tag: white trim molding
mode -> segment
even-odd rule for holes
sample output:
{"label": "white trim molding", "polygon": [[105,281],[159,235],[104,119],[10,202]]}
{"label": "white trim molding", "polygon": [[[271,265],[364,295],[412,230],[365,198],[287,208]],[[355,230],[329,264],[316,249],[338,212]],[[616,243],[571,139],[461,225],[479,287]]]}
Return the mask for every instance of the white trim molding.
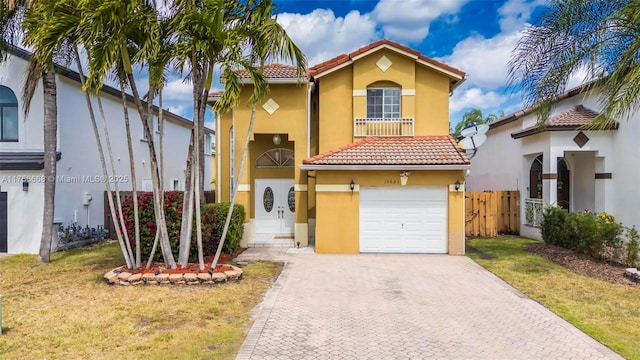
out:
{"label": "white trim molding", "polygon": [[294,184],[294,191],[299,192],[304,192],[308,191],[308,185],[306,184]]}
{"label": "white trim molding", "polygon": [[415,96],[416,94],[416,90],[414,89],[402,89],[401,91],[401,95],[404,96]]}
{"label": "white trim molding", "polygon": [[353,92],[353,96],[356,97],[360,97],[367,96],[367,90],[365,89],[354,89]]}
{"label": "white trim molding", "polygon": [[464,170],[469,169],[471,165],[404,165],[400,164],[394,165],[327,165],[307,164],[300,165],[300,170]]}
{"label": "white trim molding", "polygon": [[451,77],[457,79],[461,80],[465,79],[461,76],[452,72],[441,67],[420,59],[417,60],[418,63],[438,71],[443,73]]}
{"label": "white trim molding", "polygon": [[386,44],[382,44],[378,46],[367,51],[352,57],[352,60],[355,61],[361,58],[368,56],[368,55],[376,52],[381,49],[388,49],[413,59],[418,59],[418,56],[407,52],[390,45]]}
{"label": "white trim molding", "polygon": [[251,185],[249,184],[240,184],[238,187],[237,191],[242,192],[250,192],[251,190]]}
{"label": "white trim molding", "polygon": [[351,189],[349,184],[320,184],[316,185],[316,192],[355,192],[359,192],[359,185],[356,184],[353,191]]}

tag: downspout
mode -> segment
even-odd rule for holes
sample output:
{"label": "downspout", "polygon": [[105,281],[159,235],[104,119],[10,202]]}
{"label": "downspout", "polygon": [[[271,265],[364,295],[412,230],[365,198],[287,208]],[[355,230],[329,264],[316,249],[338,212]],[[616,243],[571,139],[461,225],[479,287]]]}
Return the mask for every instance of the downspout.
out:
{"label": "downspout", "polygon": [[310,158],[310,146],[311,136],[310,132],[311,112],[311,100],[312,92],[314,88],[315,84],[313,81],[309,81],[308,90],[307,116],[307,158]]}

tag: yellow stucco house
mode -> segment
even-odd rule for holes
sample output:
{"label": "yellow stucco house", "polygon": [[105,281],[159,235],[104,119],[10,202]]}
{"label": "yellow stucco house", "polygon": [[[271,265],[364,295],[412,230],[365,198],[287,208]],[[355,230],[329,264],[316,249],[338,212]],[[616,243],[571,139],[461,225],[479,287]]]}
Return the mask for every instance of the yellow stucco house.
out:
{"label": "yellow stucco house", "polygon": [[[282,245],[303,247],[314,244],[317,253],[348,253],[371,252],[464,254],[464,178],[471,163],[449,134],[449,95],[465,79],[464,72],[429,58],[410,48],[388,40],[380,40],[348,54],[344,54],[310,68],[305,79],[297,79],[294,67],[276,64],[265,67],[265,75],[270,84],[270,93],[258,106],[247,158],[238,189],[237,202],[245,206],[247,216],[242,246]],[[251,113],[248,103],[251,87],[248,77],[243,73],[246,86],[239,106],[224,114],[218,114],[216,123],[217,187],[218,201],[229,201],[233,183],[238,173]],[[213,93],[209,101],[215,101],[221,94]]]}

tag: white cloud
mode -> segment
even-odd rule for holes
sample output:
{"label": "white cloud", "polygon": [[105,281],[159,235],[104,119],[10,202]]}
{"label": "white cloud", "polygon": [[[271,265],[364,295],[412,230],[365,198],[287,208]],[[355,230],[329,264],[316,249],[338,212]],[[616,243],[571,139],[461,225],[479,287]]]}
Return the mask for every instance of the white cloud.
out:
{"label": "white cloud", "polygon": [[175,104],[173,105],[168,106],[168,110],[173,113],[180,116],[185,116],[185,112],[186,108],[184,105]]}
{"label": "white cloud", "polygon": [[178,78],[168,82],[163,89],[163,98],[172,100],[177,101],[181,100],[184,101],[192,101],[193,97],[193,88],[190,82],[184,82],[182,78]]}
{"label": "white cloud", "polygon": [[540,6],[545,4],[545,0],[535,0],[531,1],[527,0],[509,0],[498,9],[498,12],[501,17],[499,20],[500,27],[503,32],[511,32],[520,30],[530,19],[532,13],[535,7]]}
{"label": "white cloud", "polygon": [[468,74],[467,82],[473,85],[491,90],[495,90],[505,85],[508,72],[508,63],[518,41],[522,35],[522,30],[529,20],[533,11],[536,7],[544,4],[544,0],[509,0],[498,9],[499,20],[501,32],[493,37],[488,38],[475,34],[459,42],[454,48],[452,54],[439,58],[443,62],[459,68]]}
{"label": "white cloud", "polygon": [[453,114],[465,109],[489,109],[498,108],[508,100],[507,96],[498,93],[494,91],[489,91],[487,92],[477,87],[473,87],[462,91],[455,91],[450,101],[450,112]]}
{"label": "white cloud", "polygon": [[438,59],[441,61],[458,68],[466,72],[468,76],[467,82],[480,87],[492,89],[496,89],[505,85],[507,74],[507,65],[516,44],[521,35],[517,32],[511,33],[501,33],[492,38],[487,39],[479,35],[474,35],[463,40],[454,47],[452,54]]}
{"label": "white cloud", "polygon": [[565,90],[569,90],[578,86],[594,80],[597,78],[593,72],[589,70],[590,69],[586,66],[579,68],[570,75],[565,86]]}
{"label": "white cloud", "polygon": [[329,9],[317,9],[308,14],[288,13],[280,13],[277,19],[294,41],[306,54],[308,63],[311,66],[334,57],[342,53],[350,52],[373,41],[380,36],[376,31],[376,24],[369,14],[362,14],[357,11],[352,11],[343,17],[336,17],[333,11]]}
{"label": "white cloud", "polygon": [[456,14],[467,0],[380,0],[374,9],[372,15],[375,20],[381,24],[385,37],[400,41],[413,42],[419,42],[425,39],[429,32],[429,25],[435,19],[443,15],[452,14]]}

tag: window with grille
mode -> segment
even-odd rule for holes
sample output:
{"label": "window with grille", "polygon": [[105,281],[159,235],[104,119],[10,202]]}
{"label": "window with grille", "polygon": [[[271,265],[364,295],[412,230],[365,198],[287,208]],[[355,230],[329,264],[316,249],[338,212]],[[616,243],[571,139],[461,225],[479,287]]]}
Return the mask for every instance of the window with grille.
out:
{"label": "window with grille", "polygon": [[401,90],[398,88],[369,88],[367,91],[367,118],[400,118],[400,110]]}

